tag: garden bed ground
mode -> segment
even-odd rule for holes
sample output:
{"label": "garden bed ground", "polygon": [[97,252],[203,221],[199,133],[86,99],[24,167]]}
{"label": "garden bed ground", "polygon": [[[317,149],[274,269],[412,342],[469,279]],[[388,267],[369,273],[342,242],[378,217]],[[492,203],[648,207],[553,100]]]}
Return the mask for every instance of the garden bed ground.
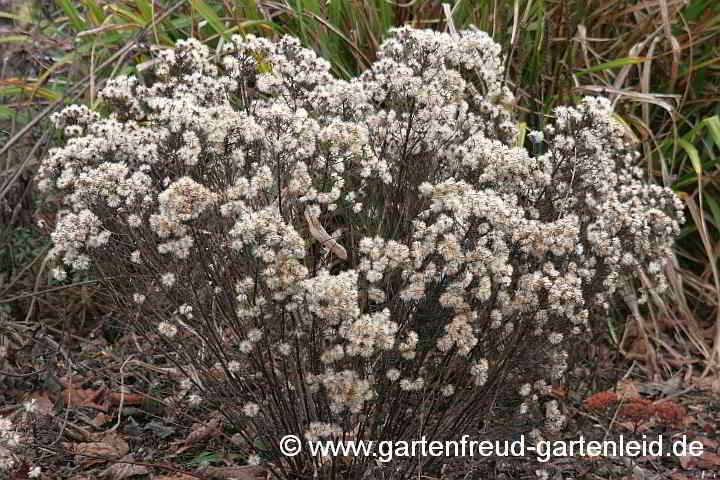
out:
{"label": "garden bed ground", "polygon": [[[193,478],[234,479],[265,478],[269,473],[261,466],[246,466],[246,447],[218,411],[199,405],[192,408],[180,390],[173,366],[148,346],[139,336],[123,332],[109,344],[101,323],[84,337],[64,335],[39,326],[27,342],[9,345],[2,360],[2,416],[13,420],[29,441],[8,479],[38,478],[79,480],[96,478],[125,479],[185,480]],[[537,461],[547,453],[528,454],[525,458],[451,458],[441,473],[427,473],[424,478],[528,479],[532,478],[573,479],[702,480],[720,477],[720,380],[710,378],[649,384],[638,378],[618,381],[614,389],[621,396],[681,406],[681,414],[669,422],[656,418],[625,418],[615,407],[602,411],[590,409],[575,392],[557,389],[555,393],[571,421],[568,433],[551,441],[592,440],[661,440],[667,453],[670,444],[681,442],[702,442],[703,454],[698,457],[677,455],[624,457],[581,456],[578,452],[558,453],[547,461]],[[383,470],[391,464],[379,464],[377,470],[365,476],[383,478]],[[40,477],[28,477],[34,467],[41,467]]]}

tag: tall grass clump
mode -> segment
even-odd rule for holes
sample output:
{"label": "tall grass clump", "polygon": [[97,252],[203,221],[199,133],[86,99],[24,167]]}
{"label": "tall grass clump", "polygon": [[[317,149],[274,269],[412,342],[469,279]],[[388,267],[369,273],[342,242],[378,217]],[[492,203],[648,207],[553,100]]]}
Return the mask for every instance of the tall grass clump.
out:
{"label": "tall grass clump", "polygon": [[[150,76],[113,78],[101,93],[101,112],[71,105],[52,118],[65,137],[64,145],[51,151],[39,170],[39,187],[62,199],[53,238],[54,276],[60,280],[86,269],[100,277],[130,321],[168,353],[196,392],[194,398],[220,408],[228,423],[244,438],[250,463],[265,462],[281,479],[312,474],[344,479],[375,464],[375,458],[312,458],[306,449],[295,457],[279,457],[279,439],[290,433],[309,440],[459,440],[464,433],[484,439],[528,434],[536,440],[561,430],[565,418],[548,391],[566,372],[574,338],[587,334],[595,317],[603,314],[625,278],[642,268],[663,289],[662,270],[682,220],[683,205],[670,189],[646,184],[607,100],[587,97],[577,106],[555,108],[553,123],[528,134],[539,155],[516,146],[518,133],[509,105],[514,97],[504,83],[500,48],[484,32],[468,31],[453,35],[403,27],[382,44],[372,68],[350,81],[334,79],[329,64],[288,36],[276,42],[254,37],[234,37],[214,53],[192,38],[157,54],[160,59]],[[408,478],[442,458],[398,458],[384,471],[392,478]]]}

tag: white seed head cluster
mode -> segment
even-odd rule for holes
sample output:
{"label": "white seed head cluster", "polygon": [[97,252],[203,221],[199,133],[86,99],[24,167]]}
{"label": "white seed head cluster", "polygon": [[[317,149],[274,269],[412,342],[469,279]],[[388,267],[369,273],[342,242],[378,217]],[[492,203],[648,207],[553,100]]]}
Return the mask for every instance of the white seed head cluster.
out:
{"label": "white seed head cluster", "polygon": [[25,439],[12,420],[6,417],[0,417],[0,472],[11,470],[18,462],[18,457],[11,452],[22,445]]}
{"label": "white seed head cluster", "polygon": [[243,413],[249,417],[255,417],[258,413],[260,409],[258,405],[257,404],[252,402],[248,402],[243,408]]}
{"label": "white seed head cluster", "polygon": [[312,422],[304,435],[307,440],[312,442],[317,441],[320,439],[337,438],[343,436],[343,429],[336,424],[333,424],[321,422]]}
{"label": "white seed head cluster", "polygon": [[17,447],[20,443],[22,439],[20,432],[18,432],[13,423],[10,419],[4,417],[0,419],[0,444],[12,448]]}
{"label": "white seed head cluster", "polygon": [[[130,278],[126,306],[154,320],[153,329],[182,343],[202,335],[229,345],[202,350],[216,362],[234,361],[228,370],[282,385],[281,392],[260,409],[249,394],[237,400],[248,417],[273,415],[283,394],[302,407],[308,437],[342,435],[343,417],[369,409],[377,415],[400,394],[402,403],[431,394],[450,402],[470,400],[465,388],[504,388],[523,397],[524,413],[547,383],[563,377],[568,367],[568,349],[608,307],[621,283],[643,267],[662,291],[664,267],[683,219],[683,203],[668,189],[646,183],[606,99],[587,97],[574,107],[557,107],[544,130],[529,133],[536,155],[517,145],[518,130],[509,107],[514,97],[505,83],[500,49],[486,33],[471,30],[453,35],[405,27],[393,30],[369,69],[351,81],[334,79],[327,62],[289,36],[275,42],[250,35],[233,37],[214,52],[193,38],[156,53],[158,61],[151,81],[122,76],[111,80],[99,96],[110,114],[104,117],[84,107],[70,106],[51,118],[67,140],[48,154],[39,171],[39,187],[63,199],[53,236],[54,277],[62,281],[69,270],[98,270]],[[563,419],[555,407],[548,407],[548,429],[560,428]],[[198,335],[177,336],[178,327],[193,329]]]}
{"label": "white seed head cluster", "polygon": [[187,400],[188,405],[191,407],[197,407],[202,404],[203,399],[202,396],[196,393],[191,393],[193,394],[188,395]]}
{"label": "white seed head cluster", "polygon": [[546,409],[546,427],[549,432],[555,433],[559,432],[562,428],[566,421],[566,416],[561,413],[557,400],[552,400],[545,405]]}
{"label": "white seed head cluster", "polygon": [[167,321],[163,321],[158,324],[158,330],[160,334],[168,338],[172,338],[176,335],[178,330],[176,326],[171,323]]}
{"label": "white seed head cluster", "polygon": [[356,371],[349,370],[345,370],[338,372],[328,369],[323,374],[315,376],[309,374],[307,381],[311,387],[321,385],[325,388],[330,399],[330,407],[333,412],[338,413],[348,410],[352,413],[357,413],[362,409],[364,402],[371,400],[373,397],[373,393],[370,382],[366,379],[360,378]]}

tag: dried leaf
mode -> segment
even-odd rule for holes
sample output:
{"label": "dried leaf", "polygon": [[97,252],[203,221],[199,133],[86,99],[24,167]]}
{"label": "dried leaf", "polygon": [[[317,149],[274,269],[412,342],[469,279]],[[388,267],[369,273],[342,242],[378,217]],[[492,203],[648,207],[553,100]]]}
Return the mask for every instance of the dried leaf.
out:
{"label": "dried leaf", "polygon": [[648,354],[648,346],[646,342],[643,338],[638,337],[631,343],[629,348],[627,349],[626,356],[628,359],[637,360],[645,360]]}
{"label": "dried leaf", "polygon": [[142,465],[136,465],[132,463],[122,463],[125,462],[134,462],[132,455],[127,455],[118,462],[113,464],[99,474],[101,478],[108,478],[112,480],[122,480],[135,475],[144,475],[150,473],[148,468]]}
{"label": "dried leaf", "polygon": [[78,375],[70,376],[67,375],[57,379],[59,383],[63,385],[66,388],[76,388],[89,381],[89,378],[83,377]]}
{"label": "dried leaf", "polygon": [[220,431],[220,418],[214,418],[204,424],[202,423],[194,423],[190,434],[185,441],[186,444],[192,443],[212,437],[214,435]]}
{"label": "dried leaf", "polygon": [[715,471],[720,465],[720,455],[705,450],[701,456],[679,456],[677,457],[681,465],[685,469],[705,469]]}
{"label": "dried leaf", "polygon": [[617,384],[615,390],[619,398],[623,399],[636,398],[641,397],[640,392],[637,386],[637,383],[631,380],[627,379],[621,379]]}
{"label": "dried leaf", "polygon": [[681,465],[684,469],[704,469],[716,471],[720,464],[720,455],[715,451],[718,444],[716,440],[705,437],[695,437],[691,442],[698,442],[702,444],[702,455],[696,456],[686,455],[688,456],[678,456],[678,459]]}
{"label": "dried leaf", "polygon": [[0,445],[0,459],[16,459],[16,456],[8,449]]}
{"label": "dried leaf", "polygon": [[720,467],[720,455],[709,451],[705,451],[702,456],[692,458],[696,459],[694,463],[697,468],[703,469],[707,469],[713,471],[717,471],[718,467]]}
{"label": "dried leaf", "polygon": [[705,437],[698,437],[693,440],[698,441],[702,443],[705,450],[716,451],[720,451],[720,441],[713,439]]}
{"label": "dried leaf", "polygon": [[704,391],[709,391],[715,393],[720,393],[720,376],[708,376],[706,377],[693,379],[693,386],[699,390]]}
{"label": "dried leaf", "polygon": [[67,388],[63,393],[66,406],[71,407],[85,407],[94,408],[102,411],[107,412],[109,408],[108,400],[103,398],[107,390],[104,387],[99,389],[85,389]]}
{"label": "dried leaf", "polygon": [[196,476],[179,473],[168,475],[153,475],[150,480],[197,480]]}
{"label": "dried leaf", "polygon": [[119,459],[127,455],[129,448],[127,442],[120,437],[114,432],[95,435],[94,436],[97,441],[84,443],[65,443],[64,447],[77,454],[77,462],[83,465],[87,466]]}
{"label": "dried leaf", "polygon": [[671,479],[672,480],[692,480],[691,478],[683,474],[679,473],[675,472],[677,473],[672,473],[670,477]]}
{"label": "dried leaf", "polygon": [[101,427],[110,421],[113,417],[107,414],[103,413],[100,413],[96,415],[96,416],[93,423],[94,423],[95,427]]}
{"label": "dried leaf", "polygon": [[691,456],[687,455],[689,456],[677,456],[677,458],[680,464],[683,469],[687,469],[691,467],[692,462],[695,457]]}
{"label": "dried leaf", "polygon": [[245,439],[242,434],[239,433],[235,433],[230,439],[231,443],[237,447],[239,447],[243,448],[248,446],[248,442]]}
{"label": "dried leaf", "polygon": [[156,436],[163,439],[170,437],[176,433],[175,428],[155,420],[148,423],[144,426],[143,430],[151,432]]}
{"label": "dried leaf", "polygon": [[338,257],[344,260],[348,258],[345,248],[331,237],[320,223],[317,216],[310,214],[309,210],[305,210],[305,216],[308,223],[310,232],[313,237],[314,238]]}
{"label": "dried leaf", "polygon": [[105,462],[105,461],[114,460],[121,458],[121,452],[114,446],[110,444],[101,442],[92,442],[88,443],[82,443],[71,445],[70,449],[77,454],[77,462],[83,465],[87,466]]}
{"label": "dried leaf", "polygon": [[220,418],[214,418],[205,423],[194,423],[188,437],[182,442],[184,445],[175,452],[175,455],[178,455],[191,447],[193,443],[207,439],[217,434],[220,430],[221,421]]}
{"label": "dried leaf", "polygon": [[109,400],[110,404],[116,406],[121,404],[126,405],[141,405],[145,397],[143,394],[135,393],[129,393],[113,392],[109,394]]}
{"label": "dried leaf", "polygon": [[655,396],[659,395],[666,396],[672,395],[682,390],[682,378],[679,376],[674,376],[663,382],[639,383],[634,383],[634,386],[640,393]]}
{"label": "dried leaf", "polygon": [[265,480],[268,475],[268,469],[262,466],[225,467],[218,467],[206,466],[198,469],[197,473],[205,476],[209,476],[226,480]]}
{"label": "dried leaf", "polygon": [[557,383],[559,384],[553,384],[551,390],[550,395],[557,399],[564,399],[566,398],[568,393],[568,389],[566,385],[564,385]]}
{"label": "dried leaf", "polygon": [[27,401],[33,401],[34,412],[38,414],[47,415],[52,414],[54,405],[53,401],[50,398],[51,393],[47,392],[35,392],[30,394]]}

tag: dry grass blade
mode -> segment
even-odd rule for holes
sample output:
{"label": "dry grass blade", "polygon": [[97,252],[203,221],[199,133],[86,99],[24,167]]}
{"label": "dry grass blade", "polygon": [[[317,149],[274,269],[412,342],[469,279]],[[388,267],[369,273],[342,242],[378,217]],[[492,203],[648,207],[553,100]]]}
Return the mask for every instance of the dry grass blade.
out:
{"label": "dry grass blade", "polygon": [[668,87],[672,90],[676,83],[679,69],[681,48],[679,43],[675,36],[672,35],[672,27],[670,17],[671,16],[667,0],[659,0],[658,4],[660,8],[663,26],[663,31],[671,46],[673,59],[671,68],[670,87]]}
{"label": "dry grass blade", "polygon": [[640,102],[647,102],[659,106],[668,112],[671,116],[675,114],[675,106],[660,98],[668,98],[676,100],[680,99],[681,95],[650,93],[646,94],[628,90],[622,90],[594,85],[588,85],[579,87],[576,90],[591,92],[595,94],[613,94],[621,97],[625,97]]}
{"label": "dry grass blade", "polygon": [[453,35],[457,35],[457,30],[453,21],[451,9],[449,4],[443,3],[442,7],[446,22],[447,27],[449,32]]}
{"label": "dry grass blade", "polygon": [[[627,285],[627,293],[623,297],[626,304],[630,310],[632,315],[635,320],[640,335],[647,348],[646,358],[649,363],[649,373],[652,378],[659,374],[657,353],[650,339],[649,333],[651,326],[646,322],[645,318],[641,315],[638,304],[637,297]],[[620,345],[624,355],[628,355],[629,352],[625,351],[623,345],[627,342],[625,337]],[[626,336],[629,330],[626,329]]]}
{"label": "dry grass blade", "polygon": [[[713,247],[709,232],[707,230],[704,212],[701,206],[698,205],[692,197],[685,202],[698,229],[698,233],[706,250],[707,256],[710,260],[709,265],[711,269],[714,288],[715,297],[720,299],[720,275],[717,268],[717,256]],[[712,356],[703,375],[704,377],[713,367],[720,367],[720,310],[717,310],[715,322],[715,336]]]}
{"label": "dry grass blade", "polygon": [[[651,308],[651,321],[653,333],[653,341],[664,348],[667,352],[673,353],[673,349],[662,337],[662,327],[671,325],[673,330],[679,333],[684,340],[677,348],[685,349],[685,355],[693,358],[699,356],[706,361],[712,361],[710,348],[705,340],[702,329],[692,312],[687,306],[679,277],[680,273],[669,265],[665,269],[670,281],[670,288],[663,296],[653,295],[653,301],[648,307],[657,307],[660,311],[655,311]],[[641,270],[638,275],[644,287],[651,290],[656,287]]]}

